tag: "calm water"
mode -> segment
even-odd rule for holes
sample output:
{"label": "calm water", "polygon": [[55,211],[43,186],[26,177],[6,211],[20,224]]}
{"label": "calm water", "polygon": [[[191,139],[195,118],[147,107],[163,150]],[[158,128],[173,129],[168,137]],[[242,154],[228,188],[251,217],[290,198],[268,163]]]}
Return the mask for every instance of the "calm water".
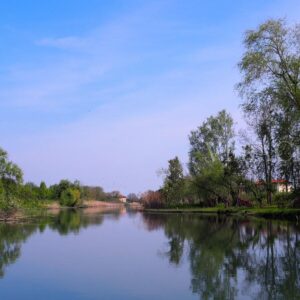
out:
{"label": "calm water", "polygon": [[243,219],[207,216],[174,214],[170,215],[158,214],[147,214],[119,211],[102,213],[98,211],[65,211],[33,221],[29,224],[17,225],[0,224],[0,299],[300,299],[300,226],[286,222]]}

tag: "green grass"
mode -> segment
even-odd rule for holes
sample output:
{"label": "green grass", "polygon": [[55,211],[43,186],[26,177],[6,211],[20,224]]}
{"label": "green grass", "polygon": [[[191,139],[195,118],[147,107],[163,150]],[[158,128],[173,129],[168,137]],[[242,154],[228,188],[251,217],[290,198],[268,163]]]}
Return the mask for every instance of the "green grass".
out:
{"label": "green grass", "polygon": [[271,206],[267,207],[261,207],[263,208],[257,207],[252,208],[240,207],[227,207],[229,208],[221,207],[212,207],[202,208],[198,207],[184,208],[149,209],[145,209],[146,212],[174,213],[190,213],[209,214],[213,214],[236,215],[245,215],[262,217],[267,218],[293,219],[300,219],[300,209],[286,208],[279,208],[275,206]]}

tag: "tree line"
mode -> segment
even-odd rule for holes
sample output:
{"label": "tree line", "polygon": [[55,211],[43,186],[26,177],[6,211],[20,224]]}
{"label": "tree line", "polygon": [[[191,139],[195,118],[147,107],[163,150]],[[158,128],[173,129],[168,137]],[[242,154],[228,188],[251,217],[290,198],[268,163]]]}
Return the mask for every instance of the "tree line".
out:
{"label": "tree line", "polygon": [[[300,199],[300,60],[300,23],[290,27],[285,20],[273,19],[260,24],[256,29],[246,31],[243,42],[245,50],[238,65],[241,75],[241,79],[236,88],[242,100],[241,107],[247,127],[247,131],[236,133],[234,126],[235,122],[230,114],[224,110],[208,118],[197,128],[191,131],[189,137],[190,148],[189,153],[188,172],[184,173],[184,167],[177,157],[169,160],[168,167],[164,172],[164,183],[159,191],[149,191],[143,194],[142,199],[146,207],[170,207],[184,205],[217,206],[215,205],[235,206],[270,205],[275,203],[279,205],[299,205]],[[277,193],[274,186],[274,179],[286,186],[286,192]]]}
{"label": "tree line", "polygon": [[43,202],[41,201],[58,201],[63,206],[73,207],[82,205],[84,200],[111,201],[117,201],[120,194],[120,191],[105,192],[103,188],[99,186],[91,186],[83,185],[77,180],[73,182],[66,179],[61,180],[59,183],[48,186],[43,180],[39,185],[31,182],[23,183],[23,171],[16,164],[9,160],[7,152],[0,148],[0,209],[9,210],[23,205],[30,204],[37,206]]}

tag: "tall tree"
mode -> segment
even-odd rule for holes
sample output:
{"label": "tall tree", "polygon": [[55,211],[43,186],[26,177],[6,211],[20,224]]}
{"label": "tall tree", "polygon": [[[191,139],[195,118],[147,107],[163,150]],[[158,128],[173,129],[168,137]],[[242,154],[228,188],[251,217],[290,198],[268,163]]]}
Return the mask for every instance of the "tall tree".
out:
{"label": "tall tree", "polygon": [[3,207],[9,207],[13,206],[12,199],[17,193],[18,185],[22,183],[23,179],[23,175],[22,171],[16,164],[9,160],[7,152],[0,148],[0,201],[2,201]]}
{"label": "tall tree", "polygon": [[10,180],[8,181],[12,181],[16,183],[21,183],[23,179],[23,175],[22,171],[16,164],[11,161],[9,161],[7,152],[0,148],[0,180],[5,181]]}
{"label": "tall tree", "polygon": [[233,119],[225,110],[221,110],[216,116],[212,116],[208,118],[205,122],[194,131],[192,131],[189,137],[190,144],[189,161],[189,169],[191,174],[195,175],[201,171],[201,169],[207,167],[207,162],[216,157],[224,164],[228,161],[229,155],[234,149],[234,139]]}
{"label": "tall tree", "polygon": [[276,108],[277,106],[276,102],[273,97],[272,93],[268,91],[253,94],[242,106],[245,113],[247,122],[256,138],[251,146],[255,149],[255,158],[257,163],[256,166],[258,170],[256,179],[261,180],[265,186],[267,194],[267,200],[269,204],[272,202],[272,180],[274,176],[276,168],[276,154],[275,149],[277,145],[276,140],[276,132],[278,124],[278,120]]}
{"label": "tall tree", "polygon": [[183,168],[177,156],[173,159],[169,160],[168,165],[168,169],[164,171],[166,175],[164,181],[163,190],[163,194],[165,197],[168,205],[179,204],[182,202],[184,195],[183,196],[184,190],[184,181]]}
{"label": "tall tree", "polygon": [[271,19],[262,24],[255,30],[248,30],[245,35],[244,44],[246,50],[239,65],[243,78],[239,84],[239,88],[242,94],[249,94],[271,88],[277,96],[283,106],[288,106],[292,107],[300,112],[300,25],[298,24],[293,27],[288,27],[284,20],[273,20]]}
{"label": "tall tree", "polygon": [[235,148],[234,138],[233,119],[224,109],[215,116],[210,117],[200,126],[196,130],[191,132],[190,138],[190,157],[189,166],[193,184],[200,200],[205,205],[211,206],[221,201],[227,204],[230,200],[234,206],[237,204],[240,186],[242,182],[243,174],[241,173],[240,162],[234,155],[234,146]]}
{"label": "tall tree", "polygon": [[[264,177],[268,194],[268,201],[271,202],[271,182],[273,174],[277,169],[287,181],[293,181],[295,189],[299,184],[299,179],[297,169],[298,167],[296,162],[300,147],[300,67],[300,28],[299,24],[292,27],[287,26],[285,20],[278,20],[270,20],[260,25],[257,29],[247,31],[244,40],[245,51],[239,64],[239,67],[242,74],[242,80],[238,85],[238,89],[245,101],[243,106],[246,117],[250,122],[255,123],[254,130],[260,143],[260,151],[264,172]],[[278,168],[275,168],[274,163],[276,159],[278,163]]]}

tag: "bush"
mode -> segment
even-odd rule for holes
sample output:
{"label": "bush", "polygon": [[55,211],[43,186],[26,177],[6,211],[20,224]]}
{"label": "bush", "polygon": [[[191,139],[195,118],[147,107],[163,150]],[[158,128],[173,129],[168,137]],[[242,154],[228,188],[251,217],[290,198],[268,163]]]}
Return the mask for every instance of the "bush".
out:
{"label": "bush", "polygon": [[273,200],[275,204],[279,207],[284,207],[288,205],[292,200],[292,193],[282,192],[278,192],[273,196]]}
{"label": "bush", "polygon": [[5,193],[0,193],[0,210],[8,211],[11,210],[18,208],[20,206],[20,202],[16,197],[8,195],[3,194]]}
{"label": "bush", "polygon": [[145,208],[156,208],[154,209],[162,208],[164,207],[164,203],[162,195],[163,194],[159,191],[148,191],[143,194],[141,198],[142,204],[143,204]]}
{"label": "bush", "polygon": [[291,202],[291,207],[296,208],[300,208],[300,189],[295,189],[297,190],[294,190],[291,194],[290,198]]}
{"label": "bush", "polygon": [[60,200],[60,205],[63,206],[70,207],[74,207],[80,205],[81,201],[80,200],[80,191],[77,189],[71,188],[69,188],[67,189],[61,193]]}

